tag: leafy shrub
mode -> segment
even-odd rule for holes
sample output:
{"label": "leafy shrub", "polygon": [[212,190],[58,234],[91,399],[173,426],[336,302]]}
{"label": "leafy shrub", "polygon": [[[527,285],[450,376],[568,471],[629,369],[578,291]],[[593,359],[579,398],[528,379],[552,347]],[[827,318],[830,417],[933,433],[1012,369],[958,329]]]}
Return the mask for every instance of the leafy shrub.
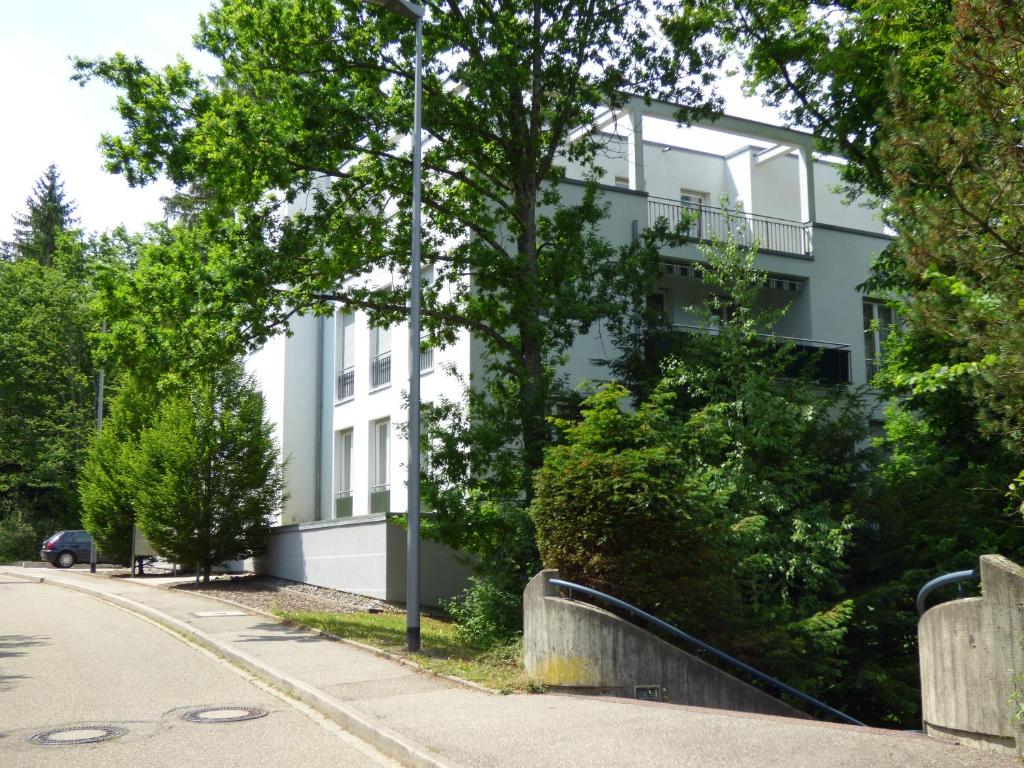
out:
{"label": "leafy shrub", "polygon": [[444,605],[456,622],[455,636],[457,640],[482,650],[503,645],[516,636],[521,627],[522,596],[502,588],[489,579],[471,576],[469,587],[458,597]]}
{"label": "leafy shrub", "polygon": [[15,513],[0,520],[0,563],[7,563],[24,560],[34,560],[38,558],[38,550],[41,537],[27,520],[22,515]]}
{"label": "leafy shrub", "polygon": [[[674,424],[666,408],[669,396],[646,404],[633,414],[620,410],[619,401],[628,394],[623,387],[609,385],[585,402],[582,422],[564,426],[566,443],[550,449],[536,479],[536,495],[532,507],[541,555],[546,566],[558,568],[562,577],[605,591],[706,636],[717,636],[722,616],[737,599],[725,551],[727,532],[714,513],[730,490],[721,484],[724,475],[712,467],[696,468],[691,463],[694,433]],[[707,433],[701,439],[717,439]]]}

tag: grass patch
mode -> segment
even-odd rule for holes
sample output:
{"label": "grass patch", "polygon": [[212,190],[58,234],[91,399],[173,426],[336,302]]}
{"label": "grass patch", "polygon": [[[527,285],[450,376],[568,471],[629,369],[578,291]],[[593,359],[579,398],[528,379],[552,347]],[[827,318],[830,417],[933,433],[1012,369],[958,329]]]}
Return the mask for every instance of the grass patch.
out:
{"label": "grass patch", "polygon": [[472,647],[459,640],[453,623],[421,616],[421,653],[410,654],[405,651],[405,614],[391,614],[304,612],[274,611],[277,615],[294,624],[327,632],[402,656],[431,671],[456,676],[504,693],[519,692],[537,692],[542,689],[528,679],[523,663],[521,640],[484,650]]}

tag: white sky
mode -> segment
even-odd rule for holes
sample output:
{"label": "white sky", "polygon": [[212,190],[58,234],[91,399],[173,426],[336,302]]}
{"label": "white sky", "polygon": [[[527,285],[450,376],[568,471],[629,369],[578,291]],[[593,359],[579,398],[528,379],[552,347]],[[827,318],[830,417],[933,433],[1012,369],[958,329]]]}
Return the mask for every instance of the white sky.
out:
{"label": "white sky", "polygon": [[36,181],[51,162],[56,164],[63,178],[67,195],[77,202],[81,226],[90,231],[102,231],[123,223],[133,230],[161,215],[160,197],[169,187],[130,188],[122,177],[105,172],[97,145],[102,132],[119,133],[120,122],[113,110],[115,91],[95,81],[83,88],[69,80],[73,73],[70,56],[96,57],[120,51],[142,57],[152,66],[172,63],[177,53],[189,54],[199,14],[211,4],[206,0],[0,0],[0,104],[4,104],[6,114],[0,118],[0,240],[11,239],[13,214],[21,213]]}
{"label": "white sky", "polygon": [[[114,111],[115,91],[95,81],[82,88],[69,80],[73,72],[69,57],[108,56],[118,51],[143,58],[150,67],[170,64],[179,53],[194,61],[198,55],[190,45],[199,15],[211,6],[208,0],[0,0],[0,104],[6,105],[6,114],[0,117],[0,240],[9,240],[13,229],[12,216],[22,212],[35,182],[51,162],[59,167],[68,197],[77,202],[80,225],[88,231],[104,231],[123,223],[132,231],[161,216],[160,195],[168,193],[170,186],[158,184],[132,190],[122,177],[104,172],[98,143],[101,133],[121,133],[121,123]],[[738,87],[729,87],[728,112],[748,118],[772,121],[771,113],[739,96]]]}

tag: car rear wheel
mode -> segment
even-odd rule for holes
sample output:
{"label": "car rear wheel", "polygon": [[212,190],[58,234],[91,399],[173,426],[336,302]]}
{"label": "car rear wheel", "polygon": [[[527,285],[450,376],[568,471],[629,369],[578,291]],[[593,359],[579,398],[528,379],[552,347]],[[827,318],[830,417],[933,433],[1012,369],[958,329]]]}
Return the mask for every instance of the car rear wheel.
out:
{"label": "car rear wheel", "polygon": [[58,556],[55,562],[55,565],[60,568],[68,568],[72,566],[76,563],[76,558],[73,552],[69,551],[63,551]]}

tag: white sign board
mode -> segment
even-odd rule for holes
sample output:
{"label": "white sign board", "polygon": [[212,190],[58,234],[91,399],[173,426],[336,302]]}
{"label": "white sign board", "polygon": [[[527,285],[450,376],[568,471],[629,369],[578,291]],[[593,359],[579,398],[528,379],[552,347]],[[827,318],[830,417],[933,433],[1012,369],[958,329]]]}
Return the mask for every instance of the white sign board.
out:
{"label": "white sign board", "polygon": [[133,526],[134,535],[133,552],[136,557],[151,557],[157,554],[151,545],[137,526]]}

